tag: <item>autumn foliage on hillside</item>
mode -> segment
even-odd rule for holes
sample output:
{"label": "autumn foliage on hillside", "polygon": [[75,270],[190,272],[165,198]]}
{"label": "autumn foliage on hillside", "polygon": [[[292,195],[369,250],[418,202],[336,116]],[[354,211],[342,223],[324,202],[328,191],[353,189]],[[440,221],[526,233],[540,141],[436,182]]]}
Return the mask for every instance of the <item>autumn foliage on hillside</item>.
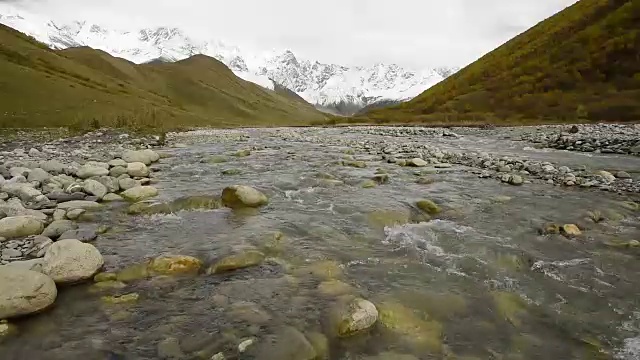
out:
{"label": "autumn foliage on hillside", "polygon": [[366,120],[380,123],[393,122],[431,122],[444,123],[473,122],[512,123],[596,121],[640,121],[640,0],[582,0],[518,36],[409,102],[382,109],[377,109],[365,114]]}

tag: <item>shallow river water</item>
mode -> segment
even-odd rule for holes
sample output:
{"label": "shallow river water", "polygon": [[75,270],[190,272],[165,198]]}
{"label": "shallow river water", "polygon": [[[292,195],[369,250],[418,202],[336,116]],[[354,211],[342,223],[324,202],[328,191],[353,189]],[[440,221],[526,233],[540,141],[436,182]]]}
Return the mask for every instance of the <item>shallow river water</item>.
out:
{"label": "shallow river water", "polygon": [[[105,257],[106,270],[116,270],[165,253],[191,255],[208,263],[248,245],[262,250],[270,257],[260,266],[223,274],[141,280],[111,293],[139,293],[136,304],[106,305],[88,284],[61,289],[54,309],[18,322],[19,335],[0,344],[0,359],[158,359],[167,353],[159,343],[172,344],[173,358],[208,359],[221,352],[228,359],[305,359],[299,352],[280,349],[298,346],[290,328],[294,328],[312,343],[320,357],[330,359],[635,359],[640,351],[640,260],[640,248],[610,246],[614,243],[640,240],[640,213],[628,201],[640,201],[637,196],[535,183],[512,187],[491,179],[480,179],[463,166],[441,169],[401,167],[381,161],[379,157],[356,151],[353,156],[368,163],[366,168],[345,167],[338,163],[350,148],[338,145],[342,139],[372,140],[382,136],[347,133],[339,129],[299,130],[326,139],[326,143],[297,141],[279,136],[278,130],[245,130],[246,138],[211,137],[211,142],[162,150],[172,156],[160,161],[159,202],[194,195],[219,195],[226,185],[244,184],[256,187],[269,196],[270,204],[252,213],[227,210],[183,211],[171,215],[129,216],[120,205],[100,215],[113,228],[94,243]],[[480,151],[546,160],[561,165],[639,171],[640,158],[534,150],[524,143],[468,135],[460,139],[415,137],[387,139],[401,143],[412,140],[459,151]],[[381,319],[370,331],[350,338],[337,338],[332,327],[331,310],[339,297],[347,293],[367,299],[378,307]],[[571,239],[558,235],[540,235],[538,230],[547,223],[576,224],[584,230],[581,236]],[[420,199],[434,200],[443,211],[429,219],[414,205]],[[390,174],[389,182],[370,189],[360,186],[380,168]],[[268,351],[239,353],[238,344],[253,338],[253,345]],[[233,157],[237,150],[257,146],[248,157]],[[417,172],[434,180],[429,184],[416,184]],[[587,211],[599,211],[605,220],[594,223]],[[222,154],[229,161],[210,164],[208,157]],[[225,169],[239,169],[239,175],[221,175]]]}

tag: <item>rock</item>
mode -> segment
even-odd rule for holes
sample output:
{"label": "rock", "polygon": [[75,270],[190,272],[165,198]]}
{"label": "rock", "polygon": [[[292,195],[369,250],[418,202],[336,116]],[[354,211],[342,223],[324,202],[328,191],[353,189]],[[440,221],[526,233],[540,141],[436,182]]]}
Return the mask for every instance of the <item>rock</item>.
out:
{"label": "rock", "polygon": [[7,217],[0,220],[0,236],[9,239],[40,234],[44,228],[44,224],[39,220],[31,216],[17,216],[13,217]]}
{"label": "rock", "polygon": [[248,149],[243,149],[245,150],[240,150],[236,152],[233,156],[238,157],[246,157],[251,155],[251,151]]}
{"label": "rock", "polygon": [[78,228],[78,225],[74,222],[70,220],[56,220],[47,226],[42,233],[42,237],[43,236],[53,239],[57,239],[59,237],[64,233],[70,230],[74,230]]}
{"label": "rock", "polygon": [[109,170],[103,167],[99,166],[85,164],[77,170],[76,175],[80,178],[84,179],[92,177],[109,175]]}
{"label": "rock", "polygon": [[508,182],[509,184],[519,186],[517,185],[522,185],[524,182],[523,178],[519,175],[510,175],[510,178]]}
{"label": "rock", "polygon": [[296,329],[290,326],[286,326],[275,334],[262,339],[256,344],[252,346],[248,349],[247,353],[254,358],[264,360],[312,360],[317,359],[317,354],[315,349],[303,334]]}
{"label": "rock", "polygon": [[375,324],[378,319],[378,311],[374,304],[364,299],[357,298],[346,301],[346,299],[340,302],[337,306],[336,312],[337,320],[337,335],[340,337],[348,337],[359,333],[368,329]]}
{"label": "rock", "polygon": [[225,207],[236,208],[251,207],[255,208],[268,204],[268,197],[261,192],[251,187],[242,185],[234,185],[224,189],[222,193],[222,202]]}
{"label": "rock", "polygon": [[572,224],[566,224],[561,227],[560,228],[560,232],[567,237],[573,237],[578,236],[582,234],[580,230],[576,225]]}
{"label": "rock", "polygon": [[433,167],[436,168],[442,169],[451,168],[452,166],[452,164],[446,163],[436,163],[438,164],[434,164]]}
{"label": "rock", "polygon": [[83,188],[85,192],[91,195],[97,196],[100,200],[101,199],[107,194],[107,189],[104,185],[97,181],[92,179],[86,179],[83,184]]}
{"label": "rock", "polygon": [[59,240],[74,239],[83,242],[91,242],[96,239],[98,235],[96,230],[91,228],[84,228],[80,229],[74,229],[66,231],[59,236]]}
{"label": "rock", "polygon": [[242,173],[240,169],[235,169],[231,168],[233,169],[225,169],[221,171],[221,174],[224,175],[228,176],[239,175]]}
{"label": "rock", "polygon": [[346,166],[358,168],[366,168],[367,166],[365,162],[364,161],[346,160],[342,162],[343,166]]}
{"label": "rock", "polygon": [[64,220],[66,216],[66,211],[62,209],[55,209],[52,216],[54,221],[57,220]]}
{"label": "rock", "polygon": [[[60,191],[54,191],[52,192],[47,194],[46,196],[51,200],[57,201],[59,203],[67,202],[77,200],[81,200],[85,199],[87,195],[85,193],[81,192],[77,192],[71,193],[71,194]],[[80,190],[82,190],[81,187]]]}
{"label": "rock", "polygon": [[322,282],[319,284],[317,289],[322,295],[334,297],[342,295],[350,294],[355,290],[352,286],[339,280],[331,279]]}
{"label": "rock", "polygon": [[151,150],[146,150],[134,151],[128,150],[122,153],[122,159],[128,163],[134,163],[139,162],[149,166],[153,162],[158,161],[160,157],[155,151]]}
{"label": "rock", "polygon": [[377,187],[378,183],[373,180],[365,180],[361,185],[361,187],[366,189],[369,188],[373,188]]}
{"label": "rock", "polygon": [[154,197],[158,195],[158,191],[155,187],[151,186],[136,186],[125,191],[120,194],[125,200],[133,202],[137,202],[149,198]]}
{"label": "rock", "polygon": [[384,302],[378,305],[379,317],[379,323],[387,330],[401,336],[403,340],[416,347],[435,353],[440,353],[442,350],[442,324],[434,320],[431,320],[421,313],[405,307],[401,304],[393,302]]}
{"label": "rock", "polygon": [[615,175],[616,178],[623,179],[627,179],[631,178],[631,175],[628,173],[624,171],[618,171]]}
{"label": "rock", "polygon": [[123,190],[128,190],[137,186],[140,186],[139,182],[133,179],[129,178],[122,178],[118,180],[119,187]]}
{"label": "rock", "polygon": [[34,259],[17,261],[10,262],[6,265],[0,266],[0,273],[4,266],[8,267],[13,267],[22,270],[28,270],[38,272],[42,272],[42,267],[43,259],[39,258]]}
{"label": "rock", "polygon": [[127,162],[121,159],[114,159],[110,161],[109,160],[108,165],[111,167],[125,167],[127,166]]}
{"label": "rock", "polygon": [[56,174],[61,174],[65,172],[66,166],[62,163],[60,161],[53,159],[55,160],[50,160],[44,161],[40,163],[40,168],[49,173]]}
{"label": "rock", "polygon": [[127,174],[133,177],[145,177],[149,176],[150,172],[148,168],[144,163],[138,162],[128,163],[126,170],[127,170]]}
{"label": "rock", "polygon": [[375,174],[372,178],[372,180],[379,184],[385,184],[389,182],[389,175],[384,173],[379,173],[381,174]]}
{"label": "rock", "polygon": [[52,279],[41,273],[29,270],[25,270],[18,267],[2,266],[0,269],[0,319],[6,319],[35,313],[43,310],[52,305],[56,298],[57,294],[57,289]]}
{"label": "rock", "polygon": [[252,339],[247,339],[241,342],[238,346],[238,350],[241,354],[242,353],[246,352],[249,347],[254,344],[255,340],[256,339],[250,338]]}
{"label": "rock", "polygon": [[173,360],[180,359],[185,359],[186,355],[182,351],[178,339],[174,338],[167,338],[158,343],[157,352],[159,359],[169,359]]}
{"label": "rock", "polygon": [[126,284],[122,282],[111,280],[107,280],[109,281],[104,281],[98,282],[92,285],[89,289],[89,291],[94,293],[98,293],[110,290],[118,290],[126,288]]}
{"label": "rock", "polygon": [[64,239],[56,242],[49,247],[45,254],[42,271],[56,282],[62,284],[73,283],[92,278],[104,264],[103,258],[99,251],[93,246],[74,239]]}
{"label": "rock", "polygon": [[41,168],[34,168],[36,169],[32,169],[27,178],[28,182],[36,181],[42,183],[46,180],[50,179],[53,176]]}
{"label": "rock", "polygon": [[97,177],[92,179],[97,181],[106,187],[108,193],[114,193],[120,190],[119,184],[117,179],[115,177],[109,176],[100,176],[102,177]]}
{"label": "rock", "polygon": [[80,209],[86,210],[99,209],[103,206],[95,201],[77,200],[71,201],[60,203],[57,206],[58,209],[63,209],[69,211],[69,210]]}
{"label": "rock", "polygon": [[197,274],[202,266],[202,262],[198,259],[193,257],[182,255],[163,255],[152,260],[148,266],[148,271],[153,275],[169,275],[192,274]]}
{"label": "rock", "polygon": [[428,161],[427,163],[425,160],[419,158],[415,158],[408,160],[406,164],[408,165],[406,166],[420,167],[424,167],[428,165]]}
{"label": "rock", "polygon": [[240,253],[225,257],[218,261],[211,267],[207,270],[209,274],[215,274],[259,265],[265,260],[265,256],[262,252],[255,250],[248,250],[240,252]]}
{"label": "rock", "polygon": [[30,202],[43,195],[42,192],[34,188],[32,184],[26,183],[12,183],[6,182],[2,187],[3,191],[9,194],[20,198],[24,202]]}
{"label": "rock", "polygon": [[606,181],[604,182],[610,183],[615,181],[616,180],[615,176],[610,173],[611,172],[603,171],[599,171],[597,174],[601,176]]}
{"label": "rock", "polygon": [[437,204],[430,200],[421,200],[416,203],[417,207],[421,210],[425,212],[430,215],[435,215],[441,212],[440,208]]}
{"label": "rock", "polygon": [[28,175],[30,171],[30,169],[25,167],[12,167],[9,171],[11,175],[12,178],[20,177],[21,176],[26,178]]}
{"label": "rock", "polygon": [[68,211],[67,210],[66,217],[71,220],[75,220],[79,218],[80,216],[86,212],[86,210],[82,209],[73,209]]}
{"label": "rock", "polygon": [[111,168],[109,172],[109,175],[116,178],[124,174],[127,174],[127,168],[123,166],[117,166],[112,168]]}
{"label": "rock", "polygon": [[102,198],[103,202],[109,202],[124,201],[123,197],[122,197],[119,195],[112,193],[108,193]]}
{"label": "rock", "polygon": [[223,163],[227,162],[227,158],[223,156],[215,155],[213,156],[212,156],[206,161],[211,164],[216,164]]}
{"label": "rock", "polygon": [[139,294],[137,293],[128,293],[130,294],[126,294],[115,296],[105,296],[101,297],[101,299],[104,303],[113,305],[131,303],[137,302],[139,298]]}

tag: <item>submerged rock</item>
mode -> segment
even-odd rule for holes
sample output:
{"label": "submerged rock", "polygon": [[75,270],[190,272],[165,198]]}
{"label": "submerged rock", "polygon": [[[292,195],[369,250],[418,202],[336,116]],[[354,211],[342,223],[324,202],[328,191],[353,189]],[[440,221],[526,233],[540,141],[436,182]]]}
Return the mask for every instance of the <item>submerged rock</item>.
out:
{"label": "submerged rock", "polygon": [[218,261],[211,267],[209,268],[208,273],[212,274],[219,273],[260,265],[265,260],[265,256],[262,252],[255,250],[247,250],[236,254],[225,257]]}
{"label": "submerged rock", "polygon": [[128,294],[119,295],[113,296],[104,296],[100,299],[105,303],[110,304],[121,304],[132,303],[137,302],[139,298],[139,294],[137,293],[130,293]]}
{"label": "submerged rock", "polygon": [[311,360],[318,359],[318,355],[315,349],[306,337],[298,330],[290,326],[286,326],[274,334],[262,339],[255,344],[248,348],[247,353],[257,359],[268,360]]}
{"label": "submerged rock", "polygon": [[378,319],[378,311],[374,304],[364,299],[358,298],[340,301],[335,308],[337,319],[337,335],[340,337],[347,337],[355,335],[373,326]]}
{"label": "submerged rock", "polygon": [[565,224],[560,228],[560,232],[567,237],[573,237],[581,235],[582,233],[578,227],[579,226],[577,226],[573,224]]}
{"label": "submerged rock", "polygon": [[403,340],[418,348],[438,353],[442,351],[442,325],[437,321],[428,319],[424,314],[408,308],[396,302],[388,301],[378,305],[379,315],[379,322],[388,330],[402,336]]}
{"label": "submerged rock", "polygon": [[222,202],[224,206],[232,208],[252,207],[255,208],[268,204],[268,199],[266,195],[252,187],[241,185],[234,185],[224,189],[222,195]]}
{"label": "submerged rock", "polygon": [[202,266],[202,262],[198,259],[190,256],[180,255],[163,255],[154,259],[149,263],[148,268],[150,273],[156,275],[166,275],[189,274],[197,274]]}
{"label": "submerged rock", "polygon": [[435,215],[441,212],[441,210],[439,206],[434,202],[430,200],[421,200],[416,203],[417,207],[421,210],[425,212],[430,215]]}
{"label": "submerged rock", "polygon": [[133,204],[128,208],[127,213],[135,215],[169,214],[181,211],[206,210],[218,209],[222,206],[220,198],[216,196],[202,195],[196,195],[179,198],[167,203],[155,203],[151,202],[145,203],[144,202]]}
{"label": "submerged rock", "polygon": [[35,313],[45,309],[54,303],[57,295],[57,289],[53,280],[49,277],[41,273],[29,270],[20,269],[15,267],[4,266],[0,268],[0,319],[6,319]]}

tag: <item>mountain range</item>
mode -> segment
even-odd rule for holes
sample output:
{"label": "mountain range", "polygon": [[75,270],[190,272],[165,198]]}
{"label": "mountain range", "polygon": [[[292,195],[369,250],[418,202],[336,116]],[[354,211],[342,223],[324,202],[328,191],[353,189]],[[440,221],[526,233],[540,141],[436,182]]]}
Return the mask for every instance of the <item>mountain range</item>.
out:
{"label": "mountain range", "polygon": [[344,66],[299,58],[290,50],[274,50],[257,53],[248,52],[219,40],[213,40],[202,34],[189,34],[178,28],[163,27],[134,29],[118,29],[80,20],[67,22],[56,21],[44,15],[31,12],[11,4],[0,3],[0,23],[4,24],[31,36],[54,49],[63,49],[86,46],[103,51],[138,64],[155,61],[172,62],[183,60],[197,54],[207,55],[222,62],[241,78],[273,90],[276,85],[290,89],[320,110],[340,115],[352,115],[363,108],[378,104],[397,103],[411,99],[456,72],[459,68],[447,67],[424,69],[417,71],[406,69],[394,64],[375,64],[371,66]]}

